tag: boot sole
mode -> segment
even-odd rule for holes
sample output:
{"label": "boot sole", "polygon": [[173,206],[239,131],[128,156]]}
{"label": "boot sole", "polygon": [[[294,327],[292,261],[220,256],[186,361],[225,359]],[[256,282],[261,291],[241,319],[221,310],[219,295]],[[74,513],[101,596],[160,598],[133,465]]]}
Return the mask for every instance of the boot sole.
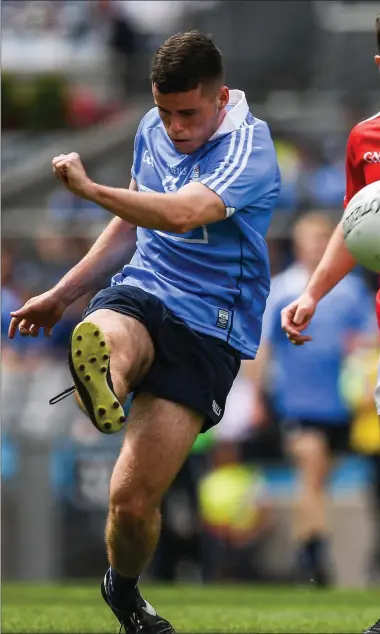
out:
{"label": "boot sole", "polygon": [[99,327],[87,321],[77,325],[72,333],[70,345],[69,364],[77,391],[83,403],[94,426],[102,433],[111,434],[119,432],[124,426],[126,419],[123,409],[113,390],[110,372],[110,350],[103,333]]}

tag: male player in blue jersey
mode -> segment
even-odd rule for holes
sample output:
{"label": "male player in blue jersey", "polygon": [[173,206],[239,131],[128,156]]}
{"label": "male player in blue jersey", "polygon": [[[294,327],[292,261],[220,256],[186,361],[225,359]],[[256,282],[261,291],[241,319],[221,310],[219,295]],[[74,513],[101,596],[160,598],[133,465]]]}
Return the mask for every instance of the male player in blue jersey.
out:
{"label": "male player in blue jersey", "polygon": [[260,338],[262,317],[269,289],[269,266],[265,236],[280,186],[276,155],[267,124],[251,115],[243,91],[229,91],[225,85],[221,53],[209,37],[195,31],[170,37],[157,51],[152,61],[151,78],[155,107],[144,116],[136,133],[130,190],[106,187],[90,181],[77,153],[57,156],[53,161],[53,171],[71,192],[101,205],[115,216],[86,256],[50,291],[28,301],[23,308],[11,314],[10,338],[19,330],[24,335],[37,336],[41,327],[48,334],[67,306],[90,289],[98,278],[123,263],[115,262],[116,247],[133,225],[137,227],[137,249],[131,263],[114,276],[110,287],[99,292],[89,304],[82,322],[73,330],[68,359],[78,398],[94,425],[104,433],[120,431],[125,421],[122,406],[129,392],[135,392],[124,442],[110,483],[110,505],[106,531],[107,550],[110,566],[102,585],[102,595],[127,632],[174,633],[174,629],[142,598],[136,586],[140,575],[155,550],[160,530],[160,502],[188,454],[196,436],[221,420],[227,396],[243,358],[255,358]]}

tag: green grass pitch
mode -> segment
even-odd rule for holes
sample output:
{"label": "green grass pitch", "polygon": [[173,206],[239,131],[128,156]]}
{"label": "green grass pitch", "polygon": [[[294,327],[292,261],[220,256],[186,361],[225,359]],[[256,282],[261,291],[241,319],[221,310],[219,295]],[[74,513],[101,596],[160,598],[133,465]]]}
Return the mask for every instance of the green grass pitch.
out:
{"label": "green grass pitch", "polygon": [[[228,633],[357,634],[380,618],[379,590],[322,590],[311,588],[287,588],[238,585],[223,586],[179,585],[174,586],[142,585],[142,592],[162,616],[168,618],[179,633]],[[117,622],[99,595],[97,582],[87,584],[48,585],[4,583],[2,587],[2,632],[7,633],[86,633],[118,632]]]}

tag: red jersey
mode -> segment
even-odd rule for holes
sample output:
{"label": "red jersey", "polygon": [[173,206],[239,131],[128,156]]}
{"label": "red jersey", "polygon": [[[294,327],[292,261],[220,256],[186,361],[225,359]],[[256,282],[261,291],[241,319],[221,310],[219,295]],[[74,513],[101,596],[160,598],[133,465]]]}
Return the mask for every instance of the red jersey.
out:
{"label": "red jersey", "polygon": [[[366,120],[359,123],[353,128],[349,136],[346,154],[346,192],[344,202],[345,206],[358,191],[369,184],[380,180],[380,112]],[[376,303],[376,311],[380,329],[380,289],[377,294]]]}

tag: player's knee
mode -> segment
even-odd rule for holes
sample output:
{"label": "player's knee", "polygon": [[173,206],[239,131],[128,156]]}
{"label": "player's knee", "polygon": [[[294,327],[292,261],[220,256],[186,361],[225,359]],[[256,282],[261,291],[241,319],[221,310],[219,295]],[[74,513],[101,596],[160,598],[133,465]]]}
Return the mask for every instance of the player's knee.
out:
{"label": "player's knee", "polygon": [[111,486],[110,495],[110,515],[116,524],[125,527],[133,528],[134,526],[138,526],[149,518],[154,510],[154,506],[151,495],[142,487],[134,490],[129,490],[125,487],[112,489]]}
{"label": "player's knee", "polygon": [[309,489],[318,490],[324,487],[327,473],[329,469],[330,460],[327,446],[323,438],[317,435],[308,434],[299,440],[293,449],[293,456],[304,480],[307,484]]}
{"label": "player's knee", "polygon": [[301,436],[293,446],[292,453],[300,465],[310,466],[315,465],[321,462],[325,462],[328,458],[328,449],[323,438],[317,434],[306,434]]}

